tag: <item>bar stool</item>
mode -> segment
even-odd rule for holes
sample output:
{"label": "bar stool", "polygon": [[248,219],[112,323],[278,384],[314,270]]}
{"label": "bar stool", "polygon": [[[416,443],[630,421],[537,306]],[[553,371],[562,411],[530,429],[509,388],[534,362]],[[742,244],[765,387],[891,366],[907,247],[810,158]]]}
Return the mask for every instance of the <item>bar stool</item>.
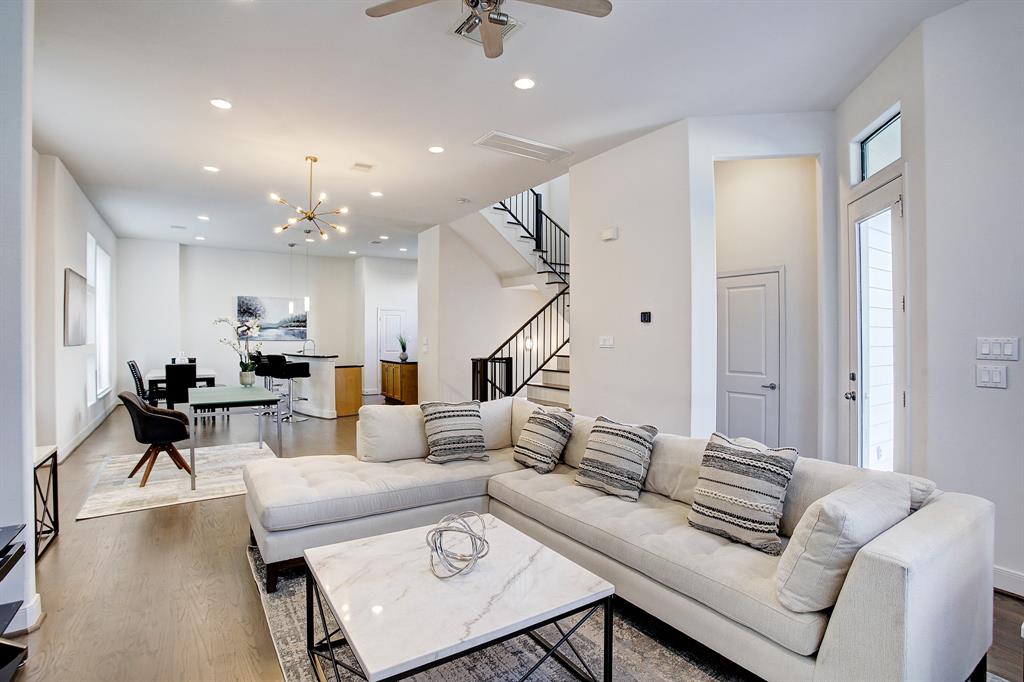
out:
{"label": "bar stool", "polygon": [[[273,379],[287,380],[288,386],[288,392],[287,413],[281,421],[299,422],[306,421],[306,417],[296,417],[293,412],[294,380],[300,378],[310,378],[309,362],[293,362],[285,360],[285,363],[272,363],[270,371]],[[303,397],[298,400],[304,400]]]}

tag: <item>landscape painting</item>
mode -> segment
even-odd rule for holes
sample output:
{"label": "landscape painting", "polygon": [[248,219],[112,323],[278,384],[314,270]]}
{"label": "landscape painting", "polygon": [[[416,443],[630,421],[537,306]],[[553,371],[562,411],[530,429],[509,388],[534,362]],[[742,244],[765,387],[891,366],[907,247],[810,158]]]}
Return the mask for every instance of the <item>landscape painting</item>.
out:
{"label": "landscape painting", "polygon": [[302,309],[302,300],[296,301],[287,298],[252,296],[237,296],[237,318],[241,323],[258,319],[260,326],[259,335],[251,335],[248,339],[256,341],[290,341],[307,339],[307,313]]}
{"label": "landscape painting", "polygon": [[64,297],[64,346],[81,346],[87,344],[87,279],[70,268],[65,268]]}

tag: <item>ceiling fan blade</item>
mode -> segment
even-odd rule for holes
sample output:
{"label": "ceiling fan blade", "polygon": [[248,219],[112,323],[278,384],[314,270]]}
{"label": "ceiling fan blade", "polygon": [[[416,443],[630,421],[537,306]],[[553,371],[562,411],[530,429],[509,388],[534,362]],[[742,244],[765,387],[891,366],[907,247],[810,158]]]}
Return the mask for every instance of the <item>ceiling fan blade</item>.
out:
{"label": "ceiling fan blade", "polygon": [[520,1],[583,14],[598,17],[603,17],[608,15],[612,10],[612,3],[608,0],[522,0]]}
{"label": "ceiling fan blade", "polygon": [[503,51],[503,40],[500,26],[492,22],[485,16],[481,22],[479,29],[485,55],[489,58],[496,58],[502,55]]}
{"label": "ceiling fan blade", "polygon": [[371,17],[382,17],[430,3],[436,0],[387,0],[389,1],[367,8],[365,13]]}

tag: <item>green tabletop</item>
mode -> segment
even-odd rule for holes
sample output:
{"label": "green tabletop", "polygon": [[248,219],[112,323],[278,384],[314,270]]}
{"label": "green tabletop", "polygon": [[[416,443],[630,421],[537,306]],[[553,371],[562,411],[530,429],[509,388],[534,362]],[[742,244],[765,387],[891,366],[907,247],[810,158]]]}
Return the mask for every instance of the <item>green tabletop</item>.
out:
{"label": "green tabletop", "polygon": [[240,386],[224,386],[220,387],[204,387],[190,388],[188,393],[190,406],[195,408],[240,407],[274,405],[280,401],[280,397],[265,388],[253,386],[248,387]]}

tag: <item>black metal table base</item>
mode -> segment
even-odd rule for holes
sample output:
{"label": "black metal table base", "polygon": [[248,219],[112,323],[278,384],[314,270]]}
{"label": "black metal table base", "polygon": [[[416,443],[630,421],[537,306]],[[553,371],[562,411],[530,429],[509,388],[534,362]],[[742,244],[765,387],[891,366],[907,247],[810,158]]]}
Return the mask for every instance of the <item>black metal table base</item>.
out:
{"label": "black metal table base", "polygon": [[[523,682],[536,672],[547,659],[553,657],[575,676],[584,682],[612,682],[612,645],[613,597],[609,596],[587,604],[558,616],[438,660],[384,679],[388,682],[406,678],[523,635],[529,636],[544,650],[544,654],[518,681]],[[333,680],[340,682],[343,670],[361,679],[368,679],[361,669],[339,659],[334,649],[347,643],[339,627],[330,628],[319,587],[307,565],[306,570],[306,630],[307,652],[315,677],[322,682],[328,682],[332,679],[326,675],[325,666],[333,673]],[[602,607],[604,615],[603,638],[603,660],[602,675],[598,678],[569,638]],[[561,637],[552,644],[536,631],[547,625],[554,625]],[[559,622],[581,612],[584,616],[566,631]],[[325,635],[317,639],[314,625],[317,619]],[[576,660],[558,649],[564,645],[568,647]]]}
{"label": "black metal table base", "polygon": [[[35,465],[33,474],[35,493],[35,545],[36,559],[39,559],[48,548],[59,533],[59,501],[57,453],[55,448],[50,455]],[[42,481],[39,476],[45,472],[45,477]]]}

